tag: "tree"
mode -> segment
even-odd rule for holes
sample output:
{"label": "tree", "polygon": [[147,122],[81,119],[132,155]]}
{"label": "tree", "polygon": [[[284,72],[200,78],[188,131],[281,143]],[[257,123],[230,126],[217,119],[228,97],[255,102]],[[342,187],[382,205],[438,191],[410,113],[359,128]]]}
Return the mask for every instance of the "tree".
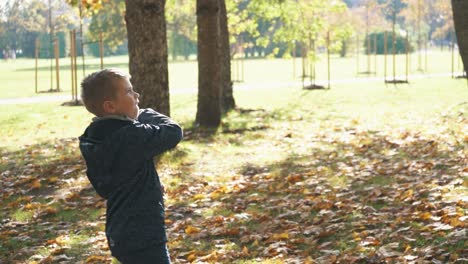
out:
{"label": "tree", "polygon": [[[256,15],[255,19],[267,21],[269,26],[266,34],[264,33],[256,42],[262,46],[266,46],[271,42],[284,43],[288,44],[288,47],[292,47],[291,42],[296,41],[300,42],[304,47],[313,42],[317,45],[323,45],[325,42],[326,34],[319,34],[331,29],[337,30],[340,27],[330,27],[329,16],[333,13],[339,14],[344,12],[347,8],[344,2],[340,0],[335,1],[321,0],[278,0],[272,1],[252,0],[249,5],[250,11]],[[315,56],[314,51],[310,50],[309,57],[314,58]],[[280,51],[276,48],[275,52]]]}
{"label": "tree", "polygon": [[125,11],[125,0],[114,0],[112,1],[107,1],[102,3],[102,7],[94,11],[89,25],[87,37],[90,41],[98,41],[101,33],[103,40],[105,44],[105,53],[112,54],[116,51],[118,47],[125,43],[127,36],[124,17]]}
{"label": "tree", "polygon": [[463,61],[464,69],[466,69],[468,65],[468,1],[464,0],[452,0],[453,15],[456,33],[458,41],[459,50]]}
{"label": "tree", "polygon": [[228,25],[228,20],[225,0],[219,0],[219,4],[220,10],[219,15],[220,31],[220,56],[221,62],[220,64],[221,68],[222,102],[221,100],[222,111],[227,112],[230,110],[235,108],[235,101],[233,95],[233,84],[231,78],[231,66],[230,45]]}
{"label": "tree", "polygon": [[431,18],[431,31],[432,29],[431,38],[433,39],[443,41],[447,40],[451,40],[454,33],[454,23],[451,1],[452,0],[441,0],[428,4],[430,13],[426,16]]}
{"label": "tree", "polygon": [[[76,24],[76,18],[72,15],[72,11],[69,6],[60,1],[51,1],[51,6],[47,5],[44,1],[40,0],[22,1],[16,0],[7,2],[1,7],[0,16],[0,33],[2,30],[2,36],[0,39],[0,50],[5,49],[22,50],[24,56],[34,57],[35,39],[39,37],[47,39],[47,43],[42,43],[43,50],[47,50],[50,45],[50,37],[49,33],[53,33],[62,32],[71,25]],[[49,16],[49,7],[51,11]]]}
{"label": "tree", "polygon": [[405,18],[406,24],[411,27],[412,31],[416,33],[417,40],[418,60],[418,69],[422,70],[422,60],[421,53],[423,40],[423,35],[425,37],[427,30],[422,29],[427,27],[424,22],[429,12],[431,6],[424,4],[422,0],[405,0],[403,1],[407,6],[407,8],[401,11],[401,15]]}
{"label": "tree", "polygon": [[220,10],[219,5],[219,0],[197,0],[196,12],[197,16],[198,48],[198,67],[199,71],[198,84],[198,102],[196,119],[196,123],[202,126],[211,127],[216,127],[220,125],[221,119],[221,80],[220,59],[220,54],[219,50],[220,40],[219,14]]}
{"label": "tree", "polygon": [[168,74],[167,48],[165,14],[165,0],[126,0],[126,12],[125,17],[128,37],[129,65],[130,72],[135,90],[140,93],[140,104],[142,108],[151,107],[164,114],[169,115],[170,113]]}
{"label": "tree", "polygon": [[191,52],[196,50],[196,43],[197,39],[195,7],[196,3],[192,0],[167,0],[166,5],[166,20],[169,37],[169,47],[171,51],[173,59],[177,59],[177,55],[183,54],[186,60],[191,53]]}

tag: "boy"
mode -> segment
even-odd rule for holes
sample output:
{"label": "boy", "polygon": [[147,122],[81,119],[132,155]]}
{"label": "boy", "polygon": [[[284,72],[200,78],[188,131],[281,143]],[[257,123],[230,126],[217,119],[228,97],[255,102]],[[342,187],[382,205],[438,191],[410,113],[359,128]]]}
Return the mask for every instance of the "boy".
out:
{"label": "boy", "polygon": [[86,109],[96,116],[80,138],[80,149],[87,166],[87,176],[98,194],[107,200],[106,223],[106,235],[111,252],[122,264],[170,263],[169,257],[166,245],[167,240],[165,232],[163,195],[162,186],[155,168],[153,157],[175,147],[182,138],[182,130],[179,125],[167,117],[151,109],[138,110],[139,94],[134,91],[129,80],[130,76],[116,69],[106,69],[91,74],[84,79],[81,84],[82,90],[81,96]]}

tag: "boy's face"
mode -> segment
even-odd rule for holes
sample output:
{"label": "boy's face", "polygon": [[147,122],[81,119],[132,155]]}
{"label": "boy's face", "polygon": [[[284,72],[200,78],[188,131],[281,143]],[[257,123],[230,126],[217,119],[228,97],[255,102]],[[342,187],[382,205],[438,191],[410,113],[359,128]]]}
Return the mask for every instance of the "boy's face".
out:
{"label": "boy's face", "polygon": [[115,85],[116,90],[115,99],[108,101],[104,102],[104,106],[108,113],[118,115],[124,115],[130,118],[135,119],[137,118],[139,110],[138,103],[139,94],[134,91],[132,85],[128,79],[119,79],[114,81],[116,86]]}

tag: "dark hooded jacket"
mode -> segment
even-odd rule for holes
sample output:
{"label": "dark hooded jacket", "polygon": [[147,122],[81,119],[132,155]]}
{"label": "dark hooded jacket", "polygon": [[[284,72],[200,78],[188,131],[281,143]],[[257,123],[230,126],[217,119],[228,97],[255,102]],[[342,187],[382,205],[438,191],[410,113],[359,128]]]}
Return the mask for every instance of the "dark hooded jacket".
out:
{"label": "dark hooded jacket", "polygon": [[182,138],[182,130],[179,125],[167,117],[151,109],[142,109],[136,121],[123,117],[107,117],[95,119],[88,127],[80,138],[80,149],[87,166],[87,176],[98,194],[107,200],[106,223],[106,234],[111,252],[116,256],[129,253],[167,241],[164,222],[164,206],[160,180],[155,168],[153,157],[175,147]]}

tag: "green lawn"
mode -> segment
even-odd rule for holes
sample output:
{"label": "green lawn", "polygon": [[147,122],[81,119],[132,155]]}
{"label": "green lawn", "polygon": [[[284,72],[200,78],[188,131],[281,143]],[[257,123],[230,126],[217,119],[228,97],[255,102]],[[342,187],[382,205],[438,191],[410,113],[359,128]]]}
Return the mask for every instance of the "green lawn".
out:
{"label": "green lawn", "polygon": [[[385,85],[379,82],[342,84],[337,84],[331,90],[317,91],[306,91],[296,87],[289,87],[269,89],[244,89],[240,91],[235,91],[235,97],[240,107],[247,108],[261,108],[271,111],[284,112],[289,116],[299,113],[306,113],[316,121],[320,122],[327,119],[345,121],[357,120],[362,126],[372,129],[386,128],[393,129],[416,128],[425,133],[432,132],[431,123],[442,114],[452,113],[460,108],[459,104],[465,102],[468,94],[465,81],[445,78],[434,78],[424,80],[418,80],[407,85]],[[62,106],[58,103],[44,103],[13,105],[0,105],[0,136],[7,139],[0,144],[9,148],[13,148],[32,143],[44,141],[54,138],[63,138],[77,136],[92,117],[83,107],[76,107]],[[196,113],[196,94],[177,94],[171,97],[172,111],[174,117],[187,125],[191,125]]]}
{"label": "green lawn", "polygon": [[[302,60],[297,58],[294,63],[292,59],[249,59],[242,62],[232,61],[232,70],[233,80],[243,80],[247,83],[269,82],[267,83],[299,81],[302,74]],[[18,59],[14,61],[0,61],[0,80],[2,80],[2,87],[0,87],[0,99],[35,96],[35,61],[31,59]],[[377,74],[367,75],[361,73],[367,71],[367,56],[359,55],[359,70],[356,57],[340,58],[332,55],[331,64],[331,80],[345,80],[357,77],[375,76],[384,77],[384,56],[377,56],[377,69],[375,69],[375,56],[370,56],[370,70]],[[169,66],[169,84],[172,91],[182,88],[197,88],[197,61],[170,61]],[[451,53],[447,51],[431,50],[428,56],[428,74],[451,72]],[[50,59],[41,59],[38,63],[38,88],[40,95],[49,94],[45,92],[52,88],[56,89],[55,70],[52,74],[53,81],[51,84]],[[60,87],[63,94],[70,94],[71,84],[70,62],[68,58],[61,58],[60,63]],[[123,56],[104,58],[105,67],[118,67],[128,71],[128,56]],[[326,58],[323,53],[316,64],[316,80],[327,80],[327,69]],[[85,57],[85,74],[89,74],[100,67],[100,58]],[[405,65],[406,61],[405,55],[399,55],[396,62],[397,68],[396,75],[404,75],[406,71]],[[417,62],[418,54],[411,54],[409,74],[419,74]],[[393,77],[392,56],[387,56],[387,78]],[[78,58],[78,79],[81,80],[84,76],[80,58]],[[457,56],[454,66],[456,73],[460,72],[461,67]]]}
{"label": "green lawn", "polygon": [[[161,158],[158,170],[167,188],[167,220],[170,252],[175,263],[203,262],[208,263],[280,263],[295,261],[302,263],[352,263],[403,263],[408,260],[458,263],[463,257],[463,250],[468,246],[465,238],[468,192],[468,89],[466,81],[448,78],[417,79],[408,85],[385,85],[381,82],[337,84],[330,90],[303,90],[299,87],[252,88],[235,90],[235,96],[239,109],[228,114],[216,132],[200,129],[193,126],[196,110],[196,95],[175,93],[171,97],[172,117],[181,123],[185,130],[185,138],[178,147]],[[0,219],[5,219],[0,228],[0,260],[34,263],[42,261],[54,263],[65,255],[71,262],[108,263],[112,261],[106,246],[104,235],[104,202],[97,197],[86,179],[84,162],[80,158],[77,139],[92,117],[83,107],[62,106],[58,103],[39,103],[32,105],[0,105],[0,168],[3,191],[0,206]],[[275,60],[270,67],[280,69]],[[188,67],[187,62],[172,66]]]}

